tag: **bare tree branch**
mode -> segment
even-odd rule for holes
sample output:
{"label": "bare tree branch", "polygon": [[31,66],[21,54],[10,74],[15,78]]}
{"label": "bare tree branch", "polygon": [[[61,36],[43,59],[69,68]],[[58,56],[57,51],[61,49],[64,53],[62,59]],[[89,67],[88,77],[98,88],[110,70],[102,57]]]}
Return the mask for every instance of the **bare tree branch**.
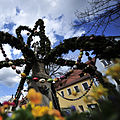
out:
{"label": "bare tree branch", "polygon": [[[92,23],[91,27],[90,28],[86,33],[87,34],[93,30],[94,29],[96,29],[95,32],[96,33],[100,27],[103,28],[102,33],[104,33],[108,25],[112,24],[112,22],[120,18],[120,1],[118,0],[97,0],[99,1],[93,0],[90,4],[91,6],[91,10],[90,8],[84,12],[81,12],[77,10],[75,13],[76,17],[77,15],[78,20],[77,24],[73,24],[73,27],[77,27],[84,26],[85,28],[85,25],[90,25]],[[96,28],[97,25],[97,30]],[[97,22],[98,20],[98,24]]]}

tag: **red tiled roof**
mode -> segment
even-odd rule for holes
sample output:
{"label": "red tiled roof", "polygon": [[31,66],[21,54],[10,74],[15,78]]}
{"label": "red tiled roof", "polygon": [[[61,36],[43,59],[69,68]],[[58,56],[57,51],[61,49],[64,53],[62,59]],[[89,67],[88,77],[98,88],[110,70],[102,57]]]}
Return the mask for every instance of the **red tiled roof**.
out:
{"label": "red tiled roof", "polygon": [[[73,72],[65,79],[59,80],[59,81],[55,83],[56,90],[59,90],[71,85],[84,80],[90,77],[91,76],[87,73],[85,76],[81,77],[80,76],[81,72],[82,74],[82,70],[78,69],[77,69],[73,70]],[[92,59],[93,63],[95,63],[95,58]],[[90,61],[87,61],[86,64],[90,64]]]}

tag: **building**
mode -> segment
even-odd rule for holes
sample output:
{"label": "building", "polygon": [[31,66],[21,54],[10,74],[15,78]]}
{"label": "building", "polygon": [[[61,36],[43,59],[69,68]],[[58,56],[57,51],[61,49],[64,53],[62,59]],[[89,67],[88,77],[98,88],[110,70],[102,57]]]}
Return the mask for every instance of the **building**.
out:
{"label": "building", "polygon": [[[113,63],[115,62],[104,60],[105,59],[98,60],[100,59],[96,59],[96,64],[97,70],[101,72],[104,77],[105,74],[107,69],[115,64]],[[114,85],[115,85],[118,92],[120,92],[120,85],[116,82],[117,81],[111,78],[113,77],[108,76],[110,77],[106,77],[109,79],[109,83],[110,82]]]}
{"label": "building", "polygon": [[[59,101],[60,107],[63,111],[66,110],[70,110],[70,108],[73,108],[80,112],[87,111],[89,107],[90,108],[94,109],[97,105],[97,103],[96,102],[87,104],[84,101],[84,96],[87,92],[87,95],[90,94],[91,90],[90,87],[91,85],[94,86],[96,85],[96,82],[92,82],[89,74],[83,73],[82,70],[78,69],[74,69],[68,77],[58,81],[55,86],[56,86],[56,88],[57,94],[56,92]],[[95,59],[93,59],[94,61],[95,63]]]}

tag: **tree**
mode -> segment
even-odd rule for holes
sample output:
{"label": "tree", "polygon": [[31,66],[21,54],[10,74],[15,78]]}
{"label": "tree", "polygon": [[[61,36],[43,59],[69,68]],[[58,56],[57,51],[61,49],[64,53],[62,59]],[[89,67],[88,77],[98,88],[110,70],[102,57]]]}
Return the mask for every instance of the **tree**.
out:
{"label": "tree", "polygon": [[[93,76],[96,75],[102,76],[101,75],[100,73],[96,71],[96,69],[94,65],[86,65],[85,63],[81,63],[80,60],[76,63],[75,62],[75,61],[70,60],[66,60],[62,58],[61,57],[62,54],[67,54],[69,50],[74,51],[78,49],[82,49],[85,51],[89,51],[93,50],[93,54],[97,54],[96,55],[97,58],[101,58],[108,59],[120,57],[120,50],[119,52],[120,45],[120,41],[115,41],[114,39],[115,37],[94,36],[90,36],[74,37],[69,39],[65,39],[64,42],[52,49],[51,50],[50,41],[48,38],[45,34],[45,32],[44,28],[45,28],[43,20],[39,19],[35,24],[34,28],[32,29],[26,26],[21,26],[16,29],[17,38],[13,36],[8,33],[0,32],[0,48],[5,58],[5,61],[1,61],[0,64],[0,68],[7,67],[12,67],[12,69],[16,69],[16,74],[21,72],[15,68],[17,67],[15,66],[19,66],[22,64],[26,64],[25,68],[24,73],[21,73],[21,80],[18,87],[15,97],[15,100],[16,106],[18,101],[21,94],[21,90],[22,90],[26,79],[29,79],[28,84],[28,89],[33,88],[42,93],[43,97],[43,105],[48,105],[50,100],[52,100],[56,109],[59,109],[58,100],[57,102],[55,91],[53,84],[54,83],[50,83],[46,80],[49,80],[50,76],[51,75],[47,72],[48,68],[47,66],[51,64],[54,64],[62,66],[74,66],[76,64],[77,66],[79,68]],[[5,53],[4,48],[3,50],[2,44],[8,44],[12,47],[14,47],[19,50],[23,53],[24,59],[10,60]],[[27,40],[27,44],[25,44],[24,39],[21,34],[22,29],[23,30],[27,30],[29,32]],[[32,41],[34,36],[39,36],[40,40],[32,45],[31,44]],[[30,78],[29,73],[32,68],[32,78]],[[100,83],[104,83],[102,79],[100,79]],[[34,49],[31,48],[34,47]]]}
{"label": "tree", "polygon": [[86,33],[87,34],[91,32],[92,31],[94,31],[94,33],[98,33],[96,32],[101,29],[101,32],[103,35],[106,29],[109,25],[114,23],[115,24],[119,27],[119,22],[116,20],[119,20],[120,16],[120,1],[118,0],[92,0],[88,3],[90,3],[90,5],[88,9],[84,12],[81,12],[77,10],[75,13],[75,15],[76,15],[78,19],[75,25],[73,26],[78,27],[83,26],[88,28],[88,26],[90,27]]}

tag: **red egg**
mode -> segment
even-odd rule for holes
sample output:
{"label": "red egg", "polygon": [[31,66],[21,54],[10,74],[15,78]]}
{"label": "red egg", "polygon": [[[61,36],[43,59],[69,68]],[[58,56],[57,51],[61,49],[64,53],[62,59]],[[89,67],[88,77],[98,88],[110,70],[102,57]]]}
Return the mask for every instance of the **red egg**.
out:
{"label": "red egg", "polygon": [[36,77],[33,78],[34,81],[38,81],[38,78]]}
{"label": "red egg", "polygon": [[60,79],[64,79],[65,77],[63,74],[61,77],[60,75]]}

